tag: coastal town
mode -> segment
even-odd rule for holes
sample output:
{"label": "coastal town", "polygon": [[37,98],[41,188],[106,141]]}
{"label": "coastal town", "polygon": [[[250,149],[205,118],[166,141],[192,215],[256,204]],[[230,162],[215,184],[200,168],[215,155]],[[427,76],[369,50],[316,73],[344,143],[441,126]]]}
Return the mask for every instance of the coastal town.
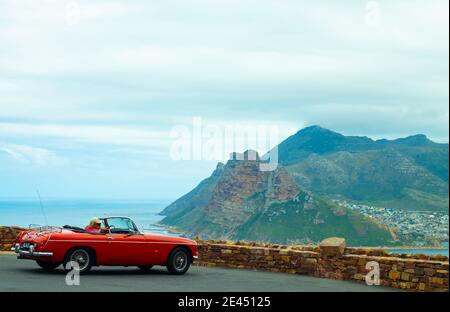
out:
{"label": "coastal town", "polygon": [[429,245],[431,242],[437,244],[448,242],[449,236],[449,215],[445,212],[419,211],[410,211],[393,209],[382,207],[377,207],[361,204],[350,203],[343,200],[334,200],[335,204],[360,213],[380,224],[389,227],[395,234],[400,241],[405,241],[414,243],[414,245]]}

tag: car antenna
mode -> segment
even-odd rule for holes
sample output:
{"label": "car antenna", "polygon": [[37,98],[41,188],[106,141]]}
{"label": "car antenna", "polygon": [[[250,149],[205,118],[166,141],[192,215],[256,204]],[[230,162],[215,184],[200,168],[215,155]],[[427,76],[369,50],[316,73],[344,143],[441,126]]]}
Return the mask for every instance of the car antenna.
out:
{"label": "car antenna", "polygon": [[48,228],[48,221],[47,217],[45,213],[44,207],[42,203],[41,196],[39,190],[36,190],[38,197],[41,209],[42,212],[47,226]]}

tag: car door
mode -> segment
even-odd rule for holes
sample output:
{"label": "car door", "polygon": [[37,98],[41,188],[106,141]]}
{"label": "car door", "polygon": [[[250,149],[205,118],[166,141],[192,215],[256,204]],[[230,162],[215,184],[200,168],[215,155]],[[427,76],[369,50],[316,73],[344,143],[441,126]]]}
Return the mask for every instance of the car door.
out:
{"label": "car door", "polygon": [[144,235],[138,232],[133,222],[127,218],[112,218],[107,220],[108,226],[110,226],[110,232],[107,236],[109,243],[109,258],[112,265],[144,265],[148,263],[148,246]]}
{"label": "car door", "polygon": [[156,265],[164,265],[172,249],[177,245],[166,242],[164,238],[160,235],[152,234],[144,234],[148,245],[147,250],[149,254],[149,259],[151,260],[151,264]]}

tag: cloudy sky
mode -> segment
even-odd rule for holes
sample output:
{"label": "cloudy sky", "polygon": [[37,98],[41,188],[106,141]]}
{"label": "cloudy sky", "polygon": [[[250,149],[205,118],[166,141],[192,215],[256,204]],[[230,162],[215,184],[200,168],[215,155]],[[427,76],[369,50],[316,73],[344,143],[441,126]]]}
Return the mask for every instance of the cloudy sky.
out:
{"label": "cloudy sky", "polygon": [[216,160],[175,161],[171,155],[174,127],[191,129],[194,117],[201,117],[204,124],[223,129],[230,125],[277,127],[279,141],[306,125],[316,124],[347,134],[392,138],[422,133],[439,142],[448,142],[449,58],[449,4],[447,0],[349,0],[345,1],[261,0],[167,0],[163,1],[21,0],[0,0],[0,197],[33,197],[37,188],[46,197],[156,198],[174,199],[188,191],[211,172],[216,164]]}

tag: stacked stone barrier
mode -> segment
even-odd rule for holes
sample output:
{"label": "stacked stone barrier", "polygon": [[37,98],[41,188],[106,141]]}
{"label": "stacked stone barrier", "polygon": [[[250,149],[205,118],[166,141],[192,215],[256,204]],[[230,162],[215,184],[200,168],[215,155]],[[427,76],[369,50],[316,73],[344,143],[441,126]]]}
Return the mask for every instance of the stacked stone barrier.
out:
{"label": "stacked stone barrier", "polygon": [[278,245],[220,241],[199,241],[199,257],[198,266],[221,267],[237,269],[247,269],[305,275],[322,278],[356,281],[362,283],[366,283],[366,278],[373,268],[366,264],[377,262],[379,269],[380,286],[389,287],[412,291],[431,292],[448,291],[449,262],[448,257],[442,256],[410,255],[398,255],[390,254],[381,249],[363,248],[345,248],[341,241],[333,241],[329,244],[321,244],[321,246],[284,246]]}
{"label": "stacked stone barrier", "polygon": [[12,226],[0,226],[0,251],[10,251],[16,238],[19,233],[20,232],[25,230],[24,228]]}
{"label": "stacked stone barrier", "polygon": [[[202,266],[257,270],[305,275],[322,278],[356,281],[356,282],[366,283],[367,274],[372,270],[367,265],[371,263],[377,263],[379,270],[380,286],[390,287],[412,291],[430,292],[449,291],[449,259],[445,256],[432,256],[404,254],[400,255],[387,253],[384,249],[364,248],[346,248],[345,240],[334,238],[325,240],[318,246],[287,246],[272,244],[263,244],[243,242],[217,241],[207,241],[197,240],[199,257],[195,264]],[[10,251],[17,234],[25,229],[18,227],[0,226],[0,251]]]}

